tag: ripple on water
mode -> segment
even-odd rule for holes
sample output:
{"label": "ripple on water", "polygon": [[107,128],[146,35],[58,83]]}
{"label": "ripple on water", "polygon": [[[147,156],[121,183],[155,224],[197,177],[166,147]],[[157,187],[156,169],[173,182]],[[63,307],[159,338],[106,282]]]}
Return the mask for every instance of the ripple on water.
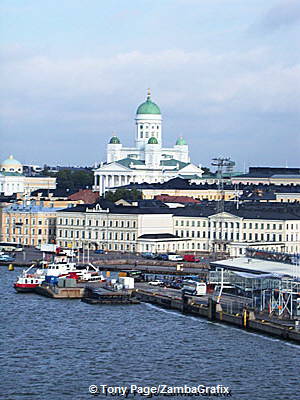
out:
{"label": "ripple on water", "polygon": [[300,387],[297,375],[300,350],[299,346],[260,335],[245,332],[238,329],[155,307],[151,305],[142,304],[130,307],[106,306],[94,307],[78,301],[53,300],[29,294],[24,295],[16,294],[10,285],[19,271],[11,273],[1,269],[1,286],[4,293],[1,303],[1,325],[6,328],[0,331],[0,342],[6,343],[0,357],[1,391],[5,399],[19,400],[27,399],[34,400],[41,399],[54,400],[89,399],[88,386],[92,384],[109,384],[113,385],[134,383],[155,385],[162,383],[172,385],[221,384],[232,387],[233,398],[240,400],[246,399],[275,400],[286,399]]}

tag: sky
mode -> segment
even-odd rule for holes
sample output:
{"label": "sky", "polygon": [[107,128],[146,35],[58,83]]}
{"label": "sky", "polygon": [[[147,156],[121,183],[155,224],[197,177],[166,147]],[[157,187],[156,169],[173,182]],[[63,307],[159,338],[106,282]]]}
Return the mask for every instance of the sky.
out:
{"label": "sky", "polygon": [[300,167],[300,0],[294,0],[152,0],[42,0],[2,0],[0,6],[0,160],[12,154],[23,163],[58,165],[92,165],[96,162],[105,161],[106,145],[112,135],[116,134],[125,146],[133,146],[135,131],[135,113],[138,105],[145,100],[147,88],[151,88],[152,98],[162,110],[164,146],[173,146],[178,136],[183,136],[189,144],[192,163],[209,167],[213,157],[230,157],[236,162],[239,172],[250,166],[279,166]]}

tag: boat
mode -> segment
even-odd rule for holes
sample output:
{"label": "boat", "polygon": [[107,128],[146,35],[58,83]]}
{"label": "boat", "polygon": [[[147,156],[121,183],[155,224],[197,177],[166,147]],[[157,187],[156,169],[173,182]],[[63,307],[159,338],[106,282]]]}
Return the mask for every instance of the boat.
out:
{"label": "boat", "polygon": [[0,263],[2,262],[6,263],[10,262],[14,262],[15,260],[15,258],[11,256],[5,254],[1,254],[0,257]]}
{"label": "boat", "polygon": [[106,280],[104,276],[100,273],[99,269],[92,264],[77,264],[74,262],[69,262],[65,256],[62,260],[58,257],[54,262],[49,264],[43,263],[39,266],[33,265],[22,273],[14,284],[14,287],[17,292],[29,292],[34,291],[34,289],[45,281],[47,275],[58,278],[65,277],[76,279],[77,282],[105,282]]}
{"label": "boat", "polygon": [[84,264],[79,264],[74,262],[70,262],[63,259],[63,260],[54,262],[47,265],[44,269],[46,275],[57,277],[71,277],[75,278],[79,282],[84,282],[91,281],[104,282],[106,281],[105,277],[100,273],[99,268],[95,267],[92,263]]}
{"label": "boat", "polygon": [[[27,269],[22,271],[22,273],[17,279],[13,286],[17,292],[30,292],[34,291],[34,289],[44,281],[45,277],[45,276],[41,269],[37,269],[37,266],[34,264]],[[33,271],[36,270],[35,272]]]}

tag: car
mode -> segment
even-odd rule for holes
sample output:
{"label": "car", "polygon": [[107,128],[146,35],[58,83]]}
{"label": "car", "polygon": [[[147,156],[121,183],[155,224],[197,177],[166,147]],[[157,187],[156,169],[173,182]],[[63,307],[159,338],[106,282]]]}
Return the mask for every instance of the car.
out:
{"label": "car", "polygon": [[158,260],[162,260],[167,261],[169,259],[168,256],[169,258],[168,254],[158,254],[157,257]]}
{"label": "car", "polygon": [[159,286],[164,285],[164,282],[160,280],[156,280],[148,282],[149,285],[154,286]]}
{"label": "car", "polygon": [[155,257],[155,255],[151,252],[143,252],[145,253],[141,253],[141,257],[148,259],[154,259]]}
{"label": "car", "polygon": [[98,249],[93,252],[96,254],[105,254],[105,251],[101,249]]}

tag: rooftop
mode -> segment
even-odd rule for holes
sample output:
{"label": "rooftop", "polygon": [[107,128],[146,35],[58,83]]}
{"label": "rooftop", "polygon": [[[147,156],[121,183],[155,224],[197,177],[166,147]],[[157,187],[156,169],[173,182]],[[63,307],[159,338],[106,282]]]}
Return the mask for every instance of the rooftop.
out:
{"label": "rooftop", "polygon": [[[244,257],[239,257],[241,258],[236,258],[212,262],[210,264],[215,267],[226,267],[227,269],[245,272],[256,273],[264,273],[271,274],[275,277],[279,277],[286,276],[292,277],[295,272],[295,265],[291,264],[276,262]],[[297,276],[300,278],[300,275]]]}

